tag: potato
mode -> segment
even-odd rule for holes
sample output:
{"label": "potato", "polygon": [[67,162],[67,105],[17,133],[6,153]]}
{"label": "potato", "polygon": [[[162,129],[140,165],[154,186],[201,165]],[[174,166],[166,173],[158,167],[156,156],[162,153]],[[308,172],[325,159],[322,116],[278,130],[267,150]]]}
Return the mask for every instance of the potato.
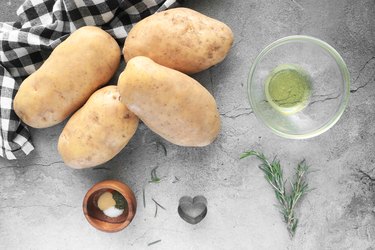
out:
{"label": "potato", "polygon": [[153,131],[172,143],[182,146],[205,146],[214,141],[220,130],[220,118],[215,100],[211,94],[201,85],[196,81],[190,77],[178,71],[163,66],[156,63],[149,58],[140,56],[132,59],[128,62],[124,72],[120,76],[118,84],[122,102],[133,112]]}
{"label": "potato", "polygon": [[43,128],[52,126],[57,124],[64,120],[75,111],[83,105],[93,92],[101,86],[108,82],[117,69],[121,58],[121,50],[115,40],[107,33],[99,28],[87,26],[76,31],[63,42],[57,46],[49,57],[37,71],[24,80],[15,97],[14,104],[15,111],[22,121],[28,125],[37,128]]}
{"label": "potato", "polygon": [[60,135],[58,143],[58,150],[66,165],[79,169],[93,167],[101,164],[110,160],[122,150],[135,133],[138,125],[138,119],[120,100],[120,95],[116,86],[108,86],[96,91],[89,99],[84,106],[80,109],[71,117]]}
{"label": "potato", "polygon": [[157,13],[142,20],[131,29],[125,42],[124,52],[125,60],[128,61],[132,58],[138,56],[145,56],[150,58],[159,64],[188,74],[198,72],[206,69],[220,62],[225,58],[231,47],[233,42],[233,34],[230,28],[223,23],[187,8],[176,8]]}

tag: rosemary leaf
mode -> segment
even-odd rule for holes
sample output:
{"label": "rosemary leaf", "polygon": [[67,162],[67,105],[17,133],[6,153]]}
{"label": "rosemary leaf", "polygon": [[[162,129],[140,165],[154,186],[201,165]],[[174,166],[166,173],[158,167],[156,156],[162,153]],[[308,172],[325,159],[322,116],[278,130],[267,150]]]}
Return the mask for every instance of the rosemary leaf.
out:
{"label": "rosemary leaf", "polygon": [[158,206],[155,202],[155,211],[154,218],[156,218],[158,211]]}
{"label": "rosemary leaf", "polygon": [[158,203],[153,197],[152,199],[156,205],[163,209],[164,210],[166,210],[166,208]]}
{"label": "rosemary leaf", "polygon": [[150,179],[149,183],[159,183],[161,180],[162,179],[158,177],[156,171],[158,167],[157,165],[156,167],[154,167],[151,171],[151,181]]}
{"label": "rosemary leaf", "polygon": [[146,207],[146,203],[145,192],[145,188],[144,186],[142,190],[143,196],[143,203],[145,209]]}
{"label": "rosemary leaf", "polygon": [[147,246],[150,246],[158,243],[162,241],[160,240],[155,241],[147,244],[149,245]]}

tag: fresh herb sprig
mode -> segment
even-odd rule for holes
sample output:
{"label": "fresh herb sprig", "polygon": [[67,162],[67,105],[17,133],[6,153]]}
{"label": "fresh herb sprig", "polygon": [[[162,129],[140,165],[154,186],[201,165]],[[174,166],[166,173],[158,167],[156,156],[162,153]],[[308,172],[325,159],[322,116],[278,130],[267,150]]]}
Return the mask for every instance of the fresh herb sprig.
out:
{"label": "fresh herb sprig", "polygon": [[292,239],[295,234],[298,224],[298,220],[295,215],[295,208],[299,200],[310,190],[306,181],[306,176],[308,172],[309,167],[304,160],[299,163],[296,169],[295,177],[295,181],[292,183],[291,181],[291,191],[289,195],[285,188],[286,179],[284,181],[283,172],[280,163],[280,161],[275,158],[270,162],[264,154],[253,151],[249,151],[242,154],[240,158],[241,159],[251,156],[255,156],[263,162],[259,167],[264,173],[265,178],[272,187],[274,189],[276,197],[279,203],[280,212],[283,216],[284,220],[287,225],[287,229]]}

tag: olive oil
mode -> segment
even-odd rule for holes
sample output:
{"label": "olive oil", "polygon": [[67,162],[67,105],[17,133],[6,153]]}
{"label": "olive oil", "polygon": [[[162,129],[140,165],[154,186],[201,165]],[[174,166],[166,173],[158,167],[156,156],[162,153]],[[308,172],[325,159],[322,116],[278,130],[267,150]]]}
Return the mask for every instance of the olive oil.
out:
{"label": "olive oil", "polygon": [[265,92],[267,100],[273,108],[284,114],[288,115],[296,113],[304,109],[308,105],[311,94],[311,81],[309,75],[299,66],[291,64],[281,64],[274,69],[270,74],[266,80],[265,88]]}

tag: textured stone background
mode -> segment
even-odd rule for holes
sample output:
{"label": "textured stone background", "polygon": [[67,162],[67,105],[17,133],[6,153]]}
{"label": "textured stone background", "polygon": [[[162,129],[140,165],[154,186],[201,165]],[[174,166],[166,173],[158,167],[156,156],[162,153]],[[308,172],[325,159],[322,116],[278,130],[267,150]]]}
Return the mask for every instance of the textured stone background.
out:
{"label": "textured stone background", "polygon": [[[36,149],[27,159],[9,162],[0,158],[0,249],[145,249],[150,242],[161,239],[160,243],[149,247],[156,249],[375,249],[375,138],[375,0],[354,1],[348,0],[257,0],[204,0],[189,0],[185,5],[225,22],[233,29],[236,41],[230,54],[224,62],[196,76],[199,81],[207,87],[217,100],[222,118],[223,128],[220,137],[210,146],[198,149],[177,147],[164,141],[142,125],[129,145],[113,160],[99,168],[79,171],[64,166],[56,150],[57,139],[64,124],[45,130],[31,130]],[[352,92],[349,106],[338,124],[321,136],[307,140],[287,140],[274,135],[256,120],[249,107],[245,89],[248,71],[256,55],[268,44],[276,39],[293,34],[303,34],[315,36],[326,41],[336,48],[345,60],[351,73]],[[295,239],[291,241],[279,214],[274,206],[274,195],[257,167],[258,161],[249,159],[238,161],[240,153],[248,149],[258,149],[269,155],[278,155],[286,169],[286,175],[290,174],[296,163],[304,157],[316,171],[309,176],[309,183],[316,189],[307,196],[299,208],[300,224]],[[96,182],[112,178],[119,179],[129,184],[135,192],[139,203],[137,214],[131,225],[120,233],[108,234],[97,231],[88,224],[83,215],[81,205],[84,194]],[[209,205],[208,215],[201,223],[193,226],[182,221],[177,214],[178,201],[181,196],[202,194],[207,197]],[[22,0],[1,0],[0,5],[0,21],[11,21],[16,19],[15,12]],[[159,165],[158,174],[165,177],[160,184],[147,184],[151,169]],[[166,207],[166,211],[160,210],[155,219],[152,197]],[[153,142],[161,141],[167,146],[167,156]],[[142,186],[146,188],[147,204],[145,209],[142,204]],[[179,182],[174,183],[175,176],[179,178]]]}

